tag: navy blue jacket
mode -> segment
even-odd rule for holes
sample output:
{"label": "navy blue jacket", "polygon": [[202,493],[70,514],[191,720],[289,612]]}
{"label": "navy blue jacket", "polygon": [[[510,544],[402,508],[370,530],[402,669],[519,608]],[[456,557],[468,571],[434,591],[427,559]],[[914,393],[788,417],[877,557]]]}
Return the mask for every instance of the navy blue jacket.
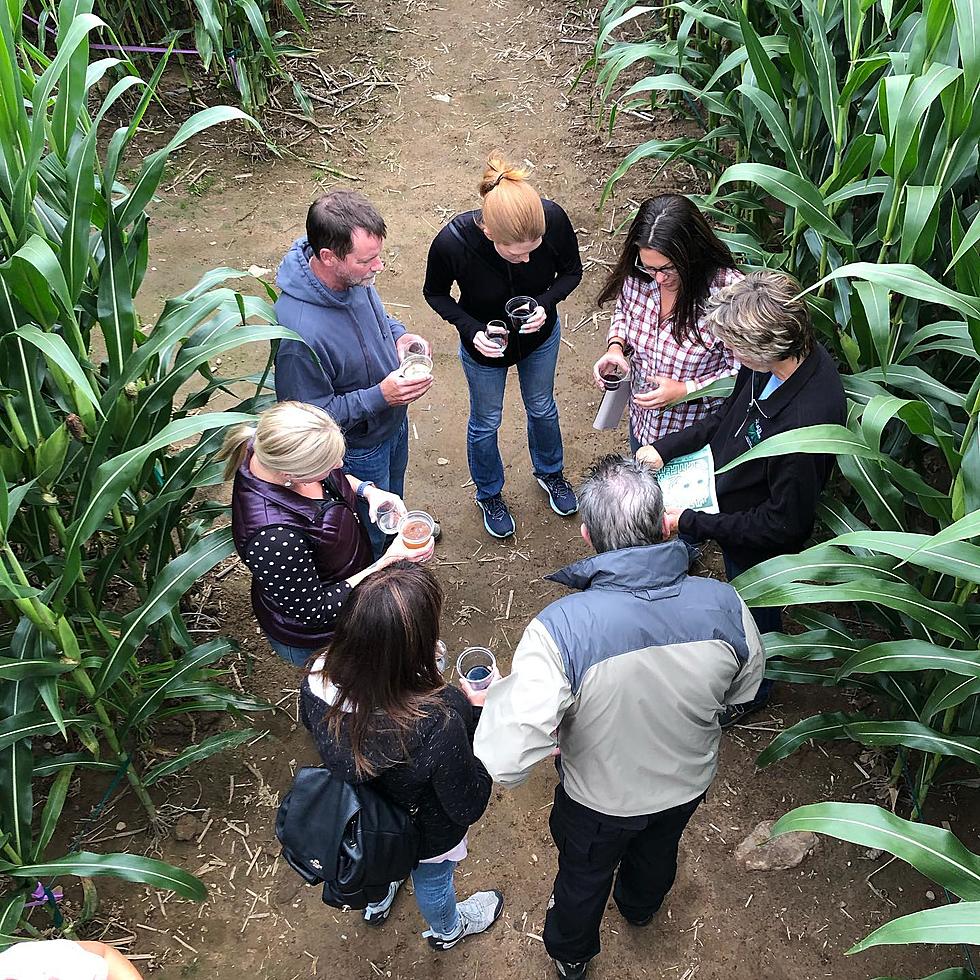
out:
{"label": "navy blue jacket", "polygon": [[276,280],[282,292],[275,308],[280,323],[298,333],[309,347],[297,341],[282,340],[275,362],[277,398],[314,404],[328,412],[343,430],[348,448],[368,448],[378,445],[396,433],[407,416],[405,406],[389,407],[381,392],[379,383],[400,365],[394,342],[406,331],[402,324],[388,315],[374,286],[353,286],[341,293],[330,289],[317,279],[308,265],[313,250],[305,237],[296,241],[281,263]]}

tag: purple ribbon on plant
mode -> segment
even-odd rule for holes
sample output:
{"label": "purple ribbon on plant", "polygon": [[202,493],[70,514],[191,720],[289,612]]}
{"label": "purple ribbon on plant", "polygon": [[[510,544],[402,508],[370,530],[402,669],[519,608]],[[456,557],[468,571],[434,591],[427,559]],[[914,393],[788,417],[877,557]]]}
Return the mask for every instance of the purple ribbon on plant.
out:
{"label": "purple ribbon on plant", "polygon": [[49,904],[55,906],[63,899],[63,891],[61,887],[56,887],[49,890],[39,881],[35,890],[31,893],[32,901],[25,904],[25,908],[34,908]]}

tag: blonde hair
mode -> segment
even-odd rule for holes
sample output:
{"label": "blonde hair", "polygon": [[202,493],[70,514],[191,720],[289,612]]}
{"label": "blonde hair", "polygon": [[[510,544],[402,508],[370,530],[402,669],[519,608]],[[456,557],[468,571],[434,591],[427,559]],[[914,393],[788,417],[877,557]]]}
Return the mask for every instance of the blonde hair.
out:
{"label": "blonde hair", "polygon": [[483,199],[482,224],[495,242],[504,245],[530,242],[542,238],[545,232],[545,215],[540,195],[526,180],[528,172],[524,169],[511,166],[497,150],[488,157],[487,168],[479,185],[479,193]]}
{"label": "blonde hair", "polygon": [[794,357],[804,359],[813,349],[814,339],[811,317],[805,302],[799,295],[801,288],[797,280],[788,274],[772,270],[759,270],[719,290],[709,298],[706,309],[707,325],[716,338],[739,354],[770,363]]}
{"label": "blonde hair", "polygon": [[276,472],[295,478],[297,482],[307,482],[341,466],[345,450],[344,437],[337,423],[324,411],[316,406],[295,401],[282,401],[260,413],[257,425],[240,424],[229,430],[217,458],[226,460],[224,478],[231,479],[244,461],[250,440],[255,458],[264,466]]}

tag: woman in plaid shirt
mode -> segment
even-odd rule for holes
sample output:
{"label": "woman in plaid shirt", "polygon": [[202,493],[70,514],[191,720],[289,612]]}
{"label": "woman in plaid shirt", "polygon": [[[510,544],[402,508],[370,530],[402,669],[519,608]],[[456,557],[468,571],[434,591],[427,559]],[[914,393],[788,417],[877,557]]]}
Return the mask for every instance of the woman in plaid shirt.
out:
{"label": "woman in plaid shirt", "polygon": [[641,205],[629,231],[621,256],[599,295],[600,305],[616,297],[616,305],[607,337],[607,351],[594,365],[594,382],[603,389],[602,374],[611,370],[628,373],[627,355],[631,357],[630,439],[632,451],[695,423],[720,405],[722,398],[703,398],[678,404],[679,400],[719,379],[734,375],[739,367],[732,354],[711,333],[703,321],[707,298],[719,289],[742,278],[728,247],[718,239],[696,206],[683,195],[668,194],[649,199]]}

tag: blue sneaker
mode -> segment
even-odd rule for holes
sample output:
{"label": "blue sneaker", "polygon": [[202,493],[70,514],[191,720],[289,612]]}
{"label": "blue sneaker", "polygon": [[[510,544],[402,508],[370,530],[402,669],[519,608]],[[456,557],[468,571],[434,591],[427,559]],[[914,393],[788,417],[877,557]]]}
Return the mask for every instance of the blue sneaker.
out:
{"label": "blue sneaker", "polygon": [[562,471],[537,477],[538,484],[548,493],[551,509],[560,516],[567,517],[575,514],[578,510],[578,502],[575,494],[570,484],[564,477]]}
{"label": "blue sneaker", "polygon": [[490,535],[502,539],[513,535],[516,530],[516,525],[500,493],[483,500],[476,499],[476,502],[483,512],[485,528]]}

